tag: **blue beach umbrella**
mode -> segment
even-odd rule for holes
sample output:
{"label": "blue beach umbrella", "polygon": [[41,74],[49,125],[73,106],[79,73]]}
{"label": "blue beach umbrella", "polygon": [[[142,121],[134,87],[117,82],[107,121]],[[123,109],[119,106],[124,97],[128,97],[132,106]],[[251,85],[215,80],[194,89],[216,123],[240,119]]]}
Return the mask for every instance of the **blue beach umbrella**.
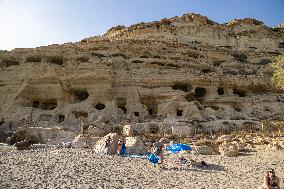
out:
{"label": "blue beach umbrella", "polygon": [[173,154],[180,152],[180,151],[189,150],[191,151],[192,149],[189,145],[185,144],[180,144],[181,143],[177,144],[173,144],[167,147],[169,148],[165,149],[171,153],[175,153]]}

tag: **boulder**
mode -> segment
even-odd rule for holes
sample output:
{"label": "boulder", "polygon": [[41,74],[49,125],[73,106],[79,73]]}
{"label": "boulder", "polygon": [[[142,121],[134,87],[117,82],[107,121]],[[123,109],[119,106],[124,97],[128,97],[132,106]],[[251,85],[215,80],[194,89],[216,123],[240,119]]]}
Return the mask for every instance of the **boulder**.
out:
{"label": "boulder", "polygon": [[95,146],[97,142],[101,139],[101,137],[97,137],[89,136],[87,140],[87,145],[90,146]]}
{"label": "boulder", "polygon": [[238,143],[237,142],[238,150],[241,151],[245,151],[246,149],[244,144]]}
{"label": "boulder", "polygon": [[220,152],[222,156],[235,157],[239,154],[239,150],[237,145],[236,144],[228,143],[224,143],[220,145],[219,148],[219,152]]}
{"label": "boulder", "polygon": [[252,139],[254,140],[252,141],[254,145],[255,144],[257,145],[266,144],[267,143],[268,145],[267,141],[263,138],[258,136]]}
{"label": "boulder", "polygon": [[81,134],[79,134],[72,142],[72,147],[77,148],[79,148],[83,147],[87,140],[86,137]]}
{"label": "boulder", "polygon": [[201,146],[194,146],[193,149],[195,151],[199,154],[206,155],[211,155],[215,154],[215,153],[214,149],[210,146],[203,145]]}
{"label": "boulder", "polygon": [[222,143],[227,142],[229,142],[233,141],[234,137],[235,136],[229,135],[223,135],[219,137],[218,136],[217,142]]}
{"label": "boulder", "polygon": [[120,138],[120,136],[116,133],[110,133],[100,139],[95,145],[94,150],[96,153],[107,154],[113,155],[117,154],[117,145]]}
{"label": "boulder", "polygon": [[125,136],[129,136],[129,137],[133,136],[134,129],[132,125],[125,125],[123,128],[123,133]]}
{"label": "boulder", "polygon": [[144,144],[142,140],[138,137],[127,137],[125,138],[126,142],[126,150],[127,154],[146,154],[148,152],[147,148]]}
{"label": "boulder", "polygon": [[240,137],[242,138],[238,138],[241,143],[248,143],[252,141],[248,141],[250,140],[245,137]]}
{"label": "boulder", "polygon": [[273,150],[278,150],[282,149],[281,145],[277,142],[272,142],[274,143],[270,143],[268,146],[268,148],[272,149]]}

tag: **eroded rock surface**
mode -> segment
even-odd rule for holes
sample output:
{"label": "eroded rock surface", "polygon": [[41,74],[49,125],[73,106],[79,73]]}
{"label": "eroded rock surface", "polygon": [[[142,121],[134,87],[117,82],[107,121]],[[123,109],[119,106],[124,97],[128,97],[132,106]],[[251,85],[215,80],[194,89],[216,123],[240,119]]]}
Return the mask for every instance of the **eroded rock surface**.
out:
{"label": "eroded rock surface", "polygon": [[272,118],[283,119],[284,105],[283,93],[273,86],[270,81],[272,70],[267,66],[275,56],[283,53],[284,33],[282,28],[274,29],[265,26],[262,22],[252,19],[234,20],[225,24],[218,24],[201,15],[193,14],[187,14],[182,16],[149,23],[142,23],[127,27],[120,26],[110,29],[104,36],[88,38],[76,43],[68,43],[60,45],[52,45],[30,49],[18,49],[0,52],[0,116],[7,121],[12,121],[12,127],[16,127],[22,119],[27,119],[32,111],[32,119],[42,128],[58,128],[71,131],[79,131],[82,119],[88,124],[93,124],[99,117],[100,125],[106,124],[95,131],[100,136],[112,132],[117,132],[121,129],[114,124],[125,121],[140,122],[140,128],[134,126],[134,132],[171,133],[172,126],[180,126],[177,134],[188,134],[202,132],[216,132],[224,130],[234,130],[252,125],[256,127],[259,120]]}

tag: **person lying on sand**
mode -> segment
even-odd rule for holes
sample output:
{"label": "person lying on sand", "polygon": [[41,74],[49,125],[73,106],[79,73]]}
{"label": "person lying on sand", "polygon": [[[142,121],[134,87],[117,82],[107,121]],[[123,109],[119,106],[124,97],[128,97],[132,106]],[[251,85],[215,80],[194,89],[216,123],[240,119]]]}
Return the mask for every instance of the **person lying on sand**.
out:
{"label": "person lying on sand", "polygon": [[201,168],[208,168],[209,167],[207,163],[205,161],[197,162],[191,159],[190,158],[189,164],[190,162],[191,166]]}
{"label": "person lying on sand", "polygon": [[173,163],[179,166],[180,167],[183,165],[187,164],[188,160],[187,162],[187,159],[182,156],[178,157],[176,160],[175,159]]}
{"label": "person lying on sand", "polygon": [[264,177],[264,183],[258,188],[261,189],[280,189],[279,183],[279,179],[275,174],[275,173],[274,169],[269,169],[271,170],[267,171],[266,175]]}

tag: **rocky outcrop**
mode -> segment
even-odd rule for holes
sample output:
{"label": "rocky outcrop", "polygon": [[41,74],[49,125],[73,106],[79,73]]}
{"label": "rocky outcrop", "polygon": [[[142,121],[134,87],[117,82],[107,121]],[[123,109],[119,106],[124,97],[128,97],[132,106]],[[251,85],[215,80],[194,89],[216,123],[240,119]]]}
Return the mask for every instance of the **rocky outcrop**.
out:
{"label": "rocky outcrop", "polygon": [[112,155],[117,154],[117,145],[120,138],[120,136],[116,133],[109,133],[109,134],[103,137],[98,141],[96,143],[94,147],[94,151],[97,153],[103,154],[107,154]]}
{"label": "rocky outcrop", "polygon": [[129,125],[125,125],[124,127],[123,125],[123,133],[125,136],[129,136],[129,137],[133,136],[134,132],[134,130],[133,126]]}
{"label": "rocky outcrop", "polygon": [[204,132],[209,133],[247,128],[258,130],[258,121],[265,119],[284,119],[284,101],[283,92],[273,86],[270,80],[272,71],[268,65],[277,55],[283,53],[284,33],[281,29],[269,28],[259,21],[252,19],[235,20],[225,24],[218,24],[203,16],[191,13],[182,16],[149,23],[142,23],[127,27],[120,26],[112,29],[102,36],[88,38],[76,43],[68,43],[60,45],[52,45],[30,49],[18,49],[0,52],[0,117],[12,122],[12,127],[16,128],[21,120],[30,118],[38,124],[33,127],[50,128],[60,128],[56,131],[65,130],[76,132],[80,131],[82,119],[86,125],[94,125],[94,135],[99,137],[111,132],[121,132],[123,126],[127,122],[133,122],[134,134],[149,133],[157,133],[183,135],[187,136],[192,134]]}
{"label": "rocky outcrop", "polygon": [[194,145],[193,150],[199,154],[204,155],[212,155],[216,154],[214,150],[211,146],[201,145],[203,146],[195,146]]}
{"label": "rocky outcrop", "polygon": [[220,152],[222,156],[234,157],[238,156],[239,152],[238,146],[236,144],[230,143],[224,143],[220,145],[219,148],[219,152]]}
{"label": "rocky outcrop", "polygon": [[127,137],[125,138],[126,142],[126,150],[127,154],[147,154],[148,151],[146,146],[144,144],[142,140],[138,137]]}

